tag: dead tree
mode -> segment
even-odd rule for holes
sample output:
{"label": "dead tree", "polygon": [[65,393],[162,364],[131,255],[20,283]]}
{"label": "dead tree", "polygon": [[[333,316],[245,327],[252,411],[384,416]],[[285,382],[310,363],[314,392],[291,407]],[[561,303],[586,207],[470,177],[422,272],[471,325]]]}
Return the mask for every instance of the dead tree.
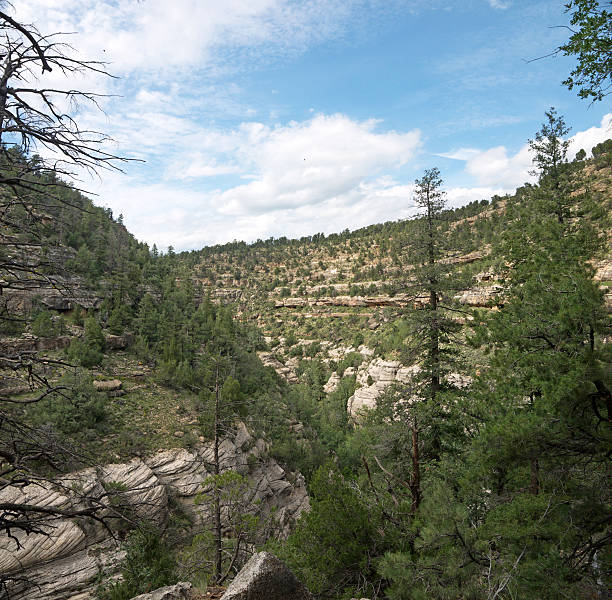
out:
{"label": "dead tree", "polygon": [[[104,63],[76,58],[70,46],[62,42],[58,33],[48,35],[12,16],[12,7],[2,1],[0,15],[0,326],[4,330],[13,322],[20,322],[26,317],[11,302],[11,298],[42,284],[61,289],[63,279],[56,276],[63,271],[44,251],[45,227],[58,227],[59,223],[49,223],[49,207],[71,202],[58,191],[66,185],[62,179],[106,169],[119,169],[124,159],[107,150],[109,139],[105,134],[82,128],[73,116],[77,105],[89,104],[99,108],[100,95],[70,88],[72,78],[81,73],[107,74]],[[33,350],[14,348],[0,339],[0,371],[21,373],[31,393],[17,401],[0,391],[0,531],[16,540],[15,533],[26,534],[44,530],[41,519],[53,517],[78,517],[99,518],[96,501],[86,509],[66,509],[52,515],[39,507],[6,500],[28,485],[52,481],[53,473],[65,468],[66,461],[79,451],[65,447],[48,431],[30,426],[15,409],[16,403],[36,403],[51,395],[59,395],[70,402],[71,389],[52,384],[43,371],[50,366],[48,360],[44,363]],[[61,73],[66,79],[67,88],[44,86],[46,72]],[[7,580],[0,576],[0,594]]]}

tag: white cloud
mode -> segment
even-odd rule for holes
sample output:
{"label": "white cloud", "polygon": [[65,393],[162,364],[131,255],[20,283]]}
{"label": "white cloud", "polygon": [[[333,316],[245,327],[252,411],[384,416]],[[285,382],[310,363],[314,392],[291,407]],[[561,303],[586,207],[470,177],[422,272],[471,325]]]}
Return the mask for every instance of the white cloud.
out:
{"label": "white cloud", "polygon": [[438,153],[437,156],[438,156],[455,160],[465,161],[479,154],[480,150],[473,148],[458,148],[458,149],[451,151],[447,153]]}
{"label": "white cloud", "polygon": [[359,1],[319,0],[308,0],[297,2],[289,0],[226,0],[219,2],[212,0],[173,0],[171,7],[166,0],[149,0],[142,2],[135,0],[19,0],[16,11],[21,21],[44,23],[45,33],[51,31],[78,32],[75,43],[85,55],[110,61],[114,73],[129,73],[137,69],[155,71],[187,67],[201,67],[218,68],[219,50],[226,48],[260,48],[266,45],[286,51],[291,48],[300,49],[335,34],[356,9]]}
{"label": "white cloud", "polygon": [[228,189],[217,195],[215,199],[224,214],[253,214],[271,210],[317,205],[331,198],[341,198],[369,179],[388,169],[394,169],[406,164],[414,155],[420,144],[420,132],[414,131],[403,133],[391,132],[376,133],[377,121],[356,122],[343,115],[320,115],[301,123],[293,122],[283,127],[269,128],[257,123],[244,124],[241,131],[248,136],[248,143],[241,144],[237,154],[243,165],[253,165],[257,174],[252,182]]}
{"label": "white cloud", "polygon": [[494,195],[498,195],[502,196],[508,192],[508,190],[498,186],[499,187],[453,187],[446,190],[446,195],[448,206],[453,208],[465,205],[476,200],[489,199]]}
{"label": "white cloud", "polygon": [[102,197],[108,200],[106,204],[117,215],[123,212],[125,224],[137,238],[164,249],[171,244],[176,249],[199,249],[205,245],[228,242],[234,239],[252,241],[273,236],[299,237],[317,232],[333,233],[348,227],[352,229],[383,221],[409,217],[412,213],[412,185],[401,185],[386,177],[356,186],[340,197],[328,198],[317,205],[315,209],[310,205],[285,208],[254,214],[225,215],[219,211],[214,194],[182,188],[168,183],[146,185],[117,176],[105,179],[100,191]]}
{"label": "white cloud", "polygon": [[570,158],[574,158],[577,152],[582,148],[589,154],[594,146],[612,137],[612,113],[608,113],[603,117],[599,127],[592,127],[584,131],[577,133],[571,137],[571,141],[568,153]]}
{"label": "white cloud", "polygon": [[[440,155],[466,161],[466,172],[472,176],[480,186],[500,186],[510,191],[528,181],[534,181],[535,177],[529,174],[533,167],[529,148],[526,143],[514,154],[509,154],[505,146],[500,146],[481,151],[474,151],[474,149],[464,149]],[[578,150],[582,148],[589,153],[592,147],[612,136],[612,113],[604,116],[599,127],[592,127],[584,131],[579,132],[570,138],[570,144],[568,152],[568,159],[574,158]]]}
{"label": "white cloud", "polygon": [[528,174],[532,167],[532,161],[527,144],[525,145],[515,154],[509,156],[507,150],[504,146],[495,147],[478,153],[469,158],[466,163],[466,171],[473,176],[479,185],[487,186],[496,185],[509,189],[515,188],[534,178]]}
{"label": "white cloud", "polygon": [[488,0],[489,5],[493,8],[496,9],[506,10],[511,4],[511,2],[502,0]]}

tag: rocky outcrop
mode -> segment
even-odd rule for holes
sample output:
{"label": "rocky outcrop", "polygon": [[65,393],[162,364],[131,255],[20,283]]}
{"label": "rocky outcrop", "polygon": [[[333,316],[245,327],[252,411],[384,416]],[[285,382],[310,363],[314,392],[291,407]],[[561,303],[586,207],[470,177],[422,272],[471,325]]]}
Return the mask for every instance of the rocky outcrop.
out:
{"label": "rocky outcrop", "polygon": [[595,266],[596,270],[594,277],[594,281],[612,281],[612,259],[608,258],[598,262]]}
{"label": "rocky outcrop", "polygon": [[192,584],[188,582],[180,582],[174,585],[163,587],[148,593],[142,594],[131,599],[132,600],[188,600],[191,596]]}
{"label": "rocky outcrop", "polygon": [[29,334],[25,334],[19,338],[4,338],[0,340],[0,352],[7,354],[17,354],[21,352],[34,352],[44,350],[58,350],[67,348],[70,344],[71,336],[61,336],[50,338],[42,338]]}
{"label": "rocky outcrop", "polygon": [[261,552],[252,556],[226,590],[221,600],[312,600],[312,596],[305,587],[285,564],[273,555],[266,552]]}
{"label": "rocky outcrop", "polygon": [[[357,371],[357,382],[360,386],[348,400],[347,405],[347,410],[351,417],[357,421],[364,411],[374,408],[379,397],[391,384],[409,384],[413,377],[419,373],[420,369],[419,365],[405,366],[397,361],[388,361],[377,359],[368,364],[362,364]],[[472,382],[472,377],[450,372],[445,379],[450,385],[460,388],[468,387]]]}
{"label": "rocky outcrop", "polygon": [[297,383],[299,379],[294,367],[290,365],[283,364],[273,353],[260,351],[262,352],[257,352],[257,354],[262,363],[266,367],[272,367],[277,373],[279,375],[291,383]]}
{"label": "rocky outcrop", "polygon": [[398,294],[392,297],[384,295],[372,296],[343,296],[312,298],[313,297],[291,297],[280,299],[275,301],[275,308],[299,308],[317,306],[323,306],[370,307],[405,307],[414,304],[414,298],[404,294]]}
{"label": "rocky outcrop", "polygon": [[407,383],[413,375],[419,371],[419,366],[406,367],[395,361],[385,361],[377,358],[368,365],[362,365],[357,372],[357,382],[360,386],[348,400],[347,408],[350,415],[355,419],[365,410],[374,408],[377,400],[387,387],[394,383]]}
{"label": "rocky outcrop", "polygon": [[[4,338],[0,339],[0,350],[2,353],[15,354],[22,352],[33,352],[45,350],[59,350],[68,348],[72,340],[76,336],[65,335],[45,338],[26,333],[18,338]],[[134,335],[131,333],[126,333],[122,335],[105,335],[105,341],[107,350],[121,350],[125,349],[133,343]]]}
{"label": "rocky outcrop", "polygon": [[333,372],[327,382],[323,387],[324,392],[327,394],[335,392],[341,379],[337,372]]}
{"label": "rocky outcrop", "polygon": [[[127,463],[87,469],[61,478],[53,482],[42,482],[22,488],[5,488],[0,495],[0,502],[22,503],[68,510],[95,504],[102,507],[101,514],[114,531],[128,527],[124,521],[113,517],[113,510],[118,501],[132,516],[162,523],[168,518],[170,496],[191,519],[196,529],[207,519],[206,507],[195,503],[195,495],[203,489],[203,484],[212,472],[213,452],[212,443],[204,443],[192,450],[178,449],[162,451],[145,460],[135,459]],[[123,555],[105,527],[98,522],[85,519],[69,519],[57,516],[42,525],[43,532],[27,536],[16,534],[19,544],[5,535],[0,537],[0,575],[6,578],[17,575],[20,581],[8,582],[13,600],[58,600],[77,598],[84,600],[93,596],[96,579],[101,572],[112,571]],[[252,438],[244,424],[239,424],[234,435],[223,440],[219,448],[221,470],[236,470],[248,479],[248,502],[262,519],[274,518],[280,536],[287,536],[296,518],[310,506],[304,480],[300,474],[289,474],[275,461],[266,457],[266,443]]]}
{"label": "rocky outcrop", "polygon": [[442,263],[449,264],[469,264],[477,261],[482,259],[489,254],[490,250],[490,245],[483,250],[476,250],[464,255],[456,257],[452,257],[446,258],[441,260]]}
{"label": "rocky outcrop", "polygon": [[463,305],[475,307],[490,307],[499,306],[502,302],[502,294],[503,288],[499,285],[495,284],[493,285],[476,287],[465,291],[455,296],[454,299]]}
{"label": "rocky outcrop", "polygon": [[81,277],[64,277],[55,275],[46,280],[41,279],[19,284],[15,289],[11,289],[11,282],[6,282],[3,294],[6,300],[11,302],[18,311],[30,311],[36,301],[52,311],[63,312],[69,311],[79,306],[88,309],[98,309],[103,299],[101,295],[87,288]]}

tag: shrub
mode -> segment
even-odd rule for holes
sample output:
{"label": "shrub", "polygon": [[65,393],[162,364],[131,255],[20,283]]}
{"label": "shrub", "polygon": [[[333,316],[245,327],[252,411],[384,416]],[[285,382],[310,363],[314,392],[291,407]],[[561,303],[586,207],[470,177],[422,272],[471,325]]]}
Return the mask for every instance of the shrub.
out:
{"label": "shrub", "polygon": [[55,429],[65,434],[72,434],[83,433],[89,430],[98,430],[102,428],[107,418],[107,413],[105,399],[95,390],[89,377],[80,374],[74,380],[65,382],[70,390],[70,397],[54,395],[32,406],[30,415],[33,422],[40,424],[49,424]]}
{"label": "shrub", "polygon": [[127,553],[121,569],[122,580],[98,589],[98,595],[104,600],[127,600],[141,594],[175,583],[176,579],[176,562],[172,552],[163,539],[159,531],[153,525],[133,531],[122,546]]}
{"label": "shrub", "polygon": [[48,337],[52,337],[55,335],[55,331],[50,312],[48,310],[40,311],[32,323],[32,333],[37,336],[45,338]]}

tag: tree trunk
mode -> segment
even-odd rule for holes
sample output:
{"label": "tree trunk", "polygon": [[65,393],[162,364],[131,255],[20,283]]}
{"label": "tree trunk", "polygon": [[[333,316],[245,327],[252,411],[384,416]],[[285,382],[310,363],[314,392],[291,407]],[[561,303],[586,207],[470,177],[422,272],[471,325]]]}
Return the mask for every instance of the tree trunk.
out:
{"label": "tree trunk", "polygon": [[539,462],[537,458],[533,458],[530,462],[531,476],[530,488],[530,492],[535,495],[539,494],[540,488],[539,466]]}
{"label": "tree trunk", "polygon": [[412,497],[411,511],[413,514],[417,511],[421,501],[420,474],[420,460],[418,442],[418,429],[416,417],[413,417],[411,425],[412,439],[412,476],[410,484],[411,495]]}
{"label": "tree trunk", "polygon": [[[221,517],[220,494],[218,480],[216,480],[214,490],[214,508],[215,544],[215,581],[217,584],[221,581],[222,575],[222,536]],[[213,467],[215,476],[218,476],[220,472],[219,457],[220,422],[219,403],[219,366],[217,363],[215,377],[215,402],[214,425],[214,463]]]}
{"label": "tree trunk", "polygon": [[[429,239],[428,246],[428,254],[429,264],[431,271],[429,278],[429,309],[431,313],[431,318],[429,324],[429,347],[430,389],[430,398],[432,405],[432,409],[434,409],[440,387],[440,359],[438,311],[438,282],[434,272],[436,263],[434,233],[433,208],[430,200],[428,197],[428,216],[427,214]],[[440,437],[437,425],[434,423],[432,430],[433,431],[432,448],[432,459],[438,460],[441,453],[441,444]]]}

